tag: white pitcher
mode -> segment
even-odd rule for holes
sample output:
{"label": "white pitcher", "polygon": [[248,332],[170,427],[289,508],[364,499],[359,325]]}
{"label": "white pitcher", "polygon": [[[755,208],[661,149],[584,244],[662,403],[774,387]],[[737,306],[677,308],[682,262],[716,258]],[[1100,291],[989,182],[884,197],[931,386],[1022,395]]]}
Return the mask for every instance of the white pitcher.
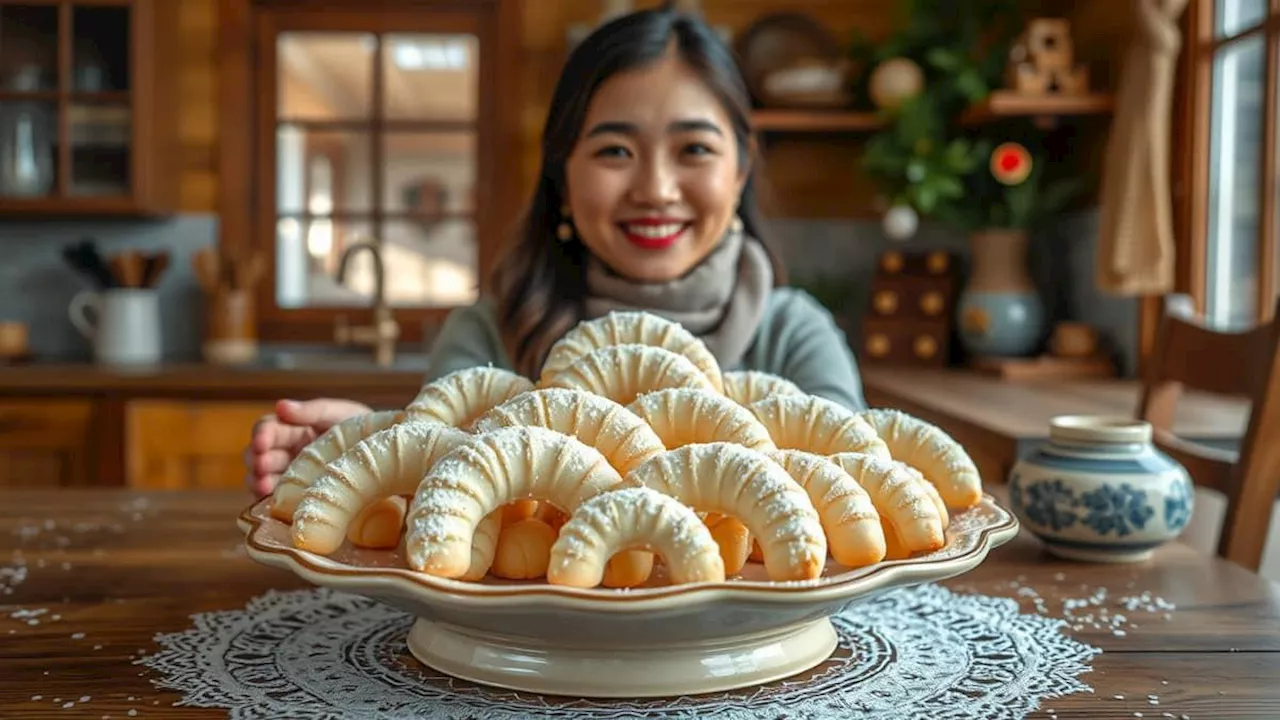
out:
{"label": "white pitcher", "polygon": [[93,345],[95,359],[101,363],[115,365],[143,365],[158,363],[162,357],[160,316],[158,298],[155,290],[126,288],[106,290],[102,292],[84,291],[73,297],[68,310],[71,322]]}

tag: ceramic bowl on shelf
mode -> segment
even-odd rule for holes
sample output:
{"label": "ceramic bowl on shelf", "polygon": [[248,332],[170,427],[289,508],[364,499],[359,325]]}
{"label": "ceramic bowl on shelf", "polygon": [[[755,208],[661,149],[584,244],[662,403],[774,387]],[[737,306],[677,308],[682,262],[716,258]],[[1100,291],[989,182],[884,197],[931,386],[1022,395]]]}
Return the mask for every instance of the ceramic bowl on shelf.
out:
{"label": "ceramic bowl on shelf", "polygon": [[555,586],[542,581],[506,581],[489,576],[479,583],[445,579],[409,570],[400,550],[366,550],[345,545],[332,555],[322,556],[292,547],[288,525],[270,516],[270,496],[245,509],[239,519],[249,556],[258,562],[290,571],[310,583],[377,599],[417,617],[406,641],[412,654],[429,667],[465,680],[517,690],[578,697],[657,697],[728,690],[773,681],[803,672],[828,659],[836,646],[836,634],[828,618],[853,602],[896,587],[943,580],[966,572],[980,564],[991,550],[1017,535],[1018,520],[988,495],[979,505],[953,516],[943,549],[913,558],[850,570],[829,562],[823,576],[809,581],[775,582],[767,580],[762,564],[749,563],[739,576],[722,582],[668,585],[659,562],[646,586],[624,590]]}
{"label": "ceramic bowl on shelf", "polygon": [[1089,562],[1137,562],[1149,558],[1155,548],[1177,537],[1190,521],[1194,503],[1194,486],[1185,468],[1153,446],[1151,424],[1134,418],[1073,415],[1052,418],[1048,442],[1016,463],[1009,477],[1010,506],[1022,525],[1042,540],[1049,552],[1063,558]]}

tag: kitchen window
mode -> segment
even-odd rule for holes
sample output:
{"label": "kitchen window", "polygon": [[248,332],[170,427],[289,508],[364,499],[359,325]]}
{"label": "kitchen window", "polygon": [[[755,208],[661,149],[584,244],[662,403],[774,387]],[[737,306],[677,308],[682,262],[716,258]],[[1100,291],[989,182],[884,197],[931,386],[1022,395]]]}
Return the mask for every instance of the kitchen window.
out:
{"label": "kitchen window", "polygon": [[339,315],[354,323],[369,323],[378,278],[372,252],[353,252],[340,281],[340,259],[353,246],[372,243],[382,254],[382,296],[400,322],[403,341],[420,341],[454,307],[471,304],[518,202],[508,179],[495,170],[500,159],[509,156],[518,99],[507,87],[519,29],[509,0],[467,3],[382,1],[321,2],[226,0],[223,39],[244,48],[245,66],[224,67],[223,117],[222,212],[224,246],[257,249],[271,268],[257,294],[260,336],[268,340],[331,341]]}
{"label": "kitchen window", "polygon": [[1178,290],[1190,294],[1211,325],[1223,329],[1247,327],[1270,318],[1280,289],[1280,184],[1276,183],[1280,159],[1280,92],[1280,0],[1191,0],[1184,19],[1186,46],[1183,61],[1182,105],[1180,150],[1183,154],[1180,188],[1181,220]]}

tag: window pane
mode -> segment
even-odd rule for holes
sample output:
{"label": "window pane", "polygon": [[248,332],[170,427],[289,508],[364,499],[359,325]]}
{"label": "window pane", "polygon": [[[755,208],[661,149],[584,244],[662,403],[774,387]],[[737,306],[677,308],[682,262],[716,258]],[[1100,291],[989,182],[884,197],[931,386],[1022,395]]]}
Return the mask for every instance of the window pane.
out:
{"label": "window pane", "polygon": [[70,195],[97,196],[127,195],[132,187],[131,146],[132,124],[131,107],[127,104],[103,103],[99,104],[86,103],[69,106],[69,125],[71,160]]}
{"label": "window pane", "polygon": [[18,91],[23,92],[56,90],[58,86],[59,9],[56,5],[28,5],[0,4],[0,91]]}
{"label": "window pane", "polygon": [[354,244],[372,240],[374,235],[370,222],[317,218],[307,219],[283,218],[277,221],[276,262],[277,305],[286,308],[325,306],[339,306],[358,307],[372,305],[372,255],[359,250],[351,258],[343,284],[338,282],[337,273],[342,253]]}
{"label": "window pane", "polygon": [[384,114],[393,119],[473,122],[476,118],[478,90],[478,40],[472,35],[454,35],[392,34],[383,37]]}
{"label": "window pane", "polygon": [[129,6],[107,7],[74,7],[72,17],[73,37],[73,89],[78,92],[126,91],[130,86],[130,49],[132,45],[130,34],[130,10]]}
{"label": "window pane", "polygon": [[277,112],[281,118],[315,120],[364,119],[370,117],[373,68],[373,52],[376,45],[376,36],[365,33],[331,33],[289,32],[280,34],[277,39]]}
{"label": "window pane", "polygon": [[395,306],[439,307],[471,304],[478,298],[478,253],[474,223],[468,219],[454,219],[438,222],[416,222],[409,220],[389,220],[384,223],[382,243],[387,271],[386,290],[388,301]]}
{"label": "window pane", "polygon": [[57,155],[58,113],[57,104],[52,102],[35,102],[22,100],[0,103],[0,196],[31,197],[51,195],[56,191],[58,166]]}
{"label": "window pane", "polygon": [[370,134],[366,132],[315,130],[296,125],[282,125],[277,130],[277,194],[277,213],[282,214],[327,214],[333,212],[357,212],[372,210],[373,176],[371,154],[372,143]]}
{"label": "window pane", "polygon": [[474,211],[475,135],[470,132],[435,132],[407,133],[387,133],[384,139],[383,174],[383,208],[389,213],[412,213],[426,222],[439,219],[438,214],[470,213]]}
{"label": "window pane", "polygon": [[1260,23],[1267,14],[1267,6],[1268,0],[1216,0],[1215,7],[1216,15],[1215,22],[1216,34],[1220,37],[1235,35]]}
{"label": "window pane", "polygon": [[1219,52],[1214,64],[1210,167],[1207,285],[1207,316],[1210,321],[1221,326],[1248,325],[1254,321],[1257,295],[1257,235],[1259,228],[1259,186],[1261,175],[1262,125],[1264,90],[1264,44],[1262,34],[1230,45]]}

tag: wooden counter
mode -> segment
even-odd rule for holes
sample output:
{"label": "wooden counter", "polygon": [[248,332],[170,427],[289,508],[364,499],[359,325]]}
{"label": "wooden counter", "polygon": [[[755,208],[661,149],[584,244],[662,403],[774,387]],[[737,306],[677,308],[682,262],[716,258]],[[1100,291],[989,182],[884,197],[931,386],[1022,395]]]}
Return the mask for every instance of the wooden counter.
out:
{"label": "wooden counter", "polygon": [[[1136,380],[1109,379],[1105,380],[1009,381],[961,370],[926,370],[867,367],[862,369],[865,399],[873,406],[896,407],[940,426],[966,447],[987,483],[1002,483],[1019,456],[1047,439],[1051,418],[1060,415],[1078,414],[1134,417],[1141,386]],[[1249,402],[1187,391],[1180,402],[1174,432],[1186,438],[1220,447],[1233,448],[1243,436],[1248,419]]]}
{"label": "wooden counter", "polygon": [[0,487],[99,486],[129,486],[137,488],[179,488],[238,487],[243,479],[242,453],[254,421],[273,410],[274,400],[337,397],[354,399],[376,408],[402,407],[412,400],[424,382],[424,371],[368,368],[329,370],[253,367],[239,368],[197,364],[175,364],[134,371],[105,368],[91,364],[35,364],[0,369]]}
{"label": "wooden counter", "polygon": [[277,369],[255,366],[241,368],[202,364],[167,364],[140,370],[113,369],[92,364],[41,364],[0,368],[0,396],[117,395],[136,397],[226,398],[230,395],[242,399],[300,398],[326,396],[373,398],[385,401],[410,400],[423,383],[425,371],[398,369],[323,370],[311,369]]}

